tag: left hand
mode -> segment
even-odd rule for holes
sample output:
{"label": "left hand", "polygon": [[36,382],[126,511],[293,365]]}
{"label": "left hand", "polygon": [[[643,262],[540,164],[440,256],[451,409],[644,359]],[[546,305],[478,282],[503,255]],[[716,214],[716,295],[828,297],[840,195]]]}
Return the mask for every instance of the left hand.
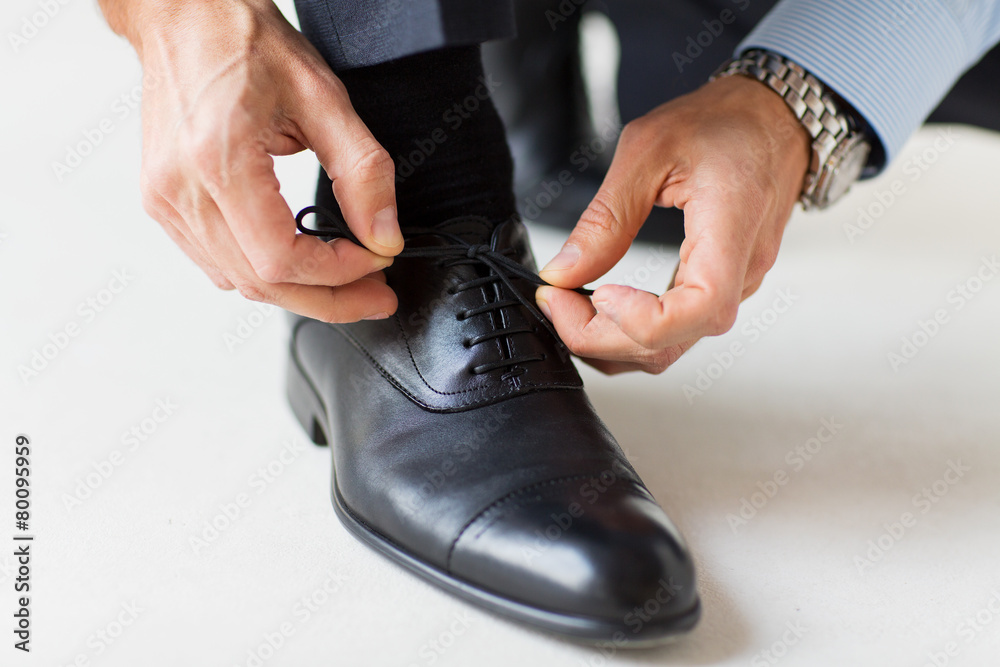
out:
{"label": "left hand", "polygon": [[[740,302],[755,292],[776,259],[785,226],[800,194],[811,156],[811,139],[784,101],[764,84],[741,76],[731,76],[706,84],[698,90],[663,105],[624,127],[607,177],[560,252],[539,274],[556,287],[539,287],[535,298],[571,351],[606,374],[637,370],[659,374],[702,337],[726,333],[734,324]],[[602,285],[590,299],[570,290],[605,275],[623,256],[654,205],[684,209],[685,239],[680,248],[680,262],[673,286],[661,296],[620,285]]]}

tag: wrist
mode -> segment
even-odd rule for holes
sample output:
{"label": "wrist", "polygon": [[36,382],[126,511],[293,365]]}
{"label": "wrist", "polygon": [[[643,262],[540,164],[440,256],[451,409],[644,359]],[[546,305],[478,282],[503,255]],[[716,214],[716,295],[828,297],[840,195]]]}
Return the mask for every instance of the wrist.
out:
{"label": "wrist", "polygon": [[143,39],[149,25],[158,17],[172,14],[172,8],[168,5],[177,5],[177,1],[167,0],[97,0],[106,21],[113,32],[126,38],[136,51],[141,55]]}
{"label": "wrist", "polygon": [[108,25],[116,33],[126,38],[142,59],[143,44],[165,40],[195,22],[201,21],[218,24],[228,33],[238,30],[242,22],[236,17],[247,16],[262,10],[277,9],[271,0],[222,0],[215,2],[202,2],[195,0],[98,0]]}
{"label": "wrist", "polygon": [[734,76],[712,80],[708,85],[714,87],[730,100],[728,104],[732,111],[752,120],[754,126],[759,133],[766,151],[770,153],[779,153],[791,164],[795,164],[803,183],[809,166],[812,152],[812,138],[780,96],[764,84],[747,77]]}
{"label": "wrist", "polygon": [[[806,156],[802,176],[804,180],[812,153],[812,137],[782,98],[764,83],[748,77],[737,77],[728,77],[729,81],[736,82],[745,87],[746,103],[755,109],[766,132],[769,145],[773,151],[783,147],[785,154]],[[720,83],[728,79],[719,79]]]}
{"label": "wrist", "polygon": [[852,116],[840,107],[831,91],[801,66],[779,54],[761,49],[751,49],[742,55],[725,62],[711,78],[747,78],[763,84],[782,100],[811,138],[811,158],[800,200],[806,209],[827,207],[842,197],[862,173],[871,151],[871,142]]}

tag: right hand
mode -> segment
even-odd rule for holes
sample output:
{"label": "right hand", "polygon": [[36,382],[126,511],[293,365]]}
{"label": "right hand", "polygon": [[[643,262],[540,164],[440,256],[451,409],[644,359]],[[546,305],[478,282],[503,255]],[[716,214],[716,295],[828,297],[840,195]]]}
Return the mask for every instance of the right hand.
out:
{"label": "right hand", "polygon": [[[285,19],[270,1],[240,0],[207,3],[151,0],[130,3],[126,33],[134,43],[144,66],[142,190],[144,208],[221,289],[237,289],[247,299],[266,302],[326,322],[347,322],[387,316],[396,310],[397,299],[380,273],[404,247],[396,216],[393,161],[356,114],[344,88],[316,50]],[[350,228],[365,247],[340,239],[328,244],[313,236],[297,235],[293,214],[280,194],[271,156],[291,154],[307,148],[313,150],[334,183],[334,193]]]}

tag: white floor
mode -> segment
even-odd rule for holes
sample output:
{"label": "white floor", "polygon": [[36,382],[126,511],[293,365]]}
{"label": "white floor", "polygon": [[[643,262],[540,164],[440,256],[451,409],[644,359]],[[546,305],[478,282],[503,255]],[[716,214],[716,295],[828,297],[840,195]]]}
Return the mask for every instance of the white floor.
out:
{"label": "white floor", "polygon": [[[68,3],[25,46],[0,49],[6,102],[0,106],[5,150],[0,175],[0,349],[4,350],[0,381],[0,541],[0,657],[2,665],[524,665],[955,665],[994,666],[1000,653],[1000,338],[1000,280],[994,280],[1000,245],[999,137],[963,128],[934,148],[938,129],[927,129],[909,145],[894,169],[826,214],[793,218],[779,263],[728,335],[701,343],[664,375],[605,378],[584,370],[592,398],[654,493],[686,534],[697,559],[705,614],[697,630],[670,647],[638,652],[578,647],[494,618],[431,588],[358,544],[336,521],[328,499],[328,451],[308,445],[283,401],[284,318],[214,288],[142,212],[138,196],[139,122],[127,102],[140,78],[129,49],[102,30],[91,3]],[[13,650],[13,440],[20,432],[33,440],[33,650],[29,656]],[[636,248],[614,274],[660,289],[669,277],[654,248]],[[314,178],[310,156],[281,161],[281,177],[293,209],[308,203]],[[114,130],[61,181],[51,167],[107,116]],[[5,8],[0,28],[16,31],[37,3],[20,0]],[[541,258],[553,254],[559,235],[539,230],[535,238]],[[848,240],[860,206],[873,210],[873,223]],[[50,357],[37,376],[21,377],[36,351]],[[725,352],[739,341],[744,353],[728,359]],[[879,208],[896,181],[895,202]],[[53,347],[70,324],[76,334]]]}

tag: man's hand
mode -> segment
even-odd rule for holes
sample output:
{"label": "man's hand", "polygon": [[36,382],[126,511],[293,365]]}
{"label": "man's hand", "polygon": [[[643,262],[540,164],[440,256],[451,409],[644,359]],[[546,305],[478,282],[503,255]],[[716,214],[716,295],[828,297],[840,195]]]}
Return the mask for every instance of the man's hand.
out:
{"label": "man's hand", "polygon": [[[131,40],[144,66],[142,192],[145,209],[221,289],[237,289],[248,299],[268,302],[310,317],[333,323],[392,314],[398,302],[380,272],[404,246],[396,218],[393,162],[353,110],[344,87],[305,38],[291,27],[270,0],[179,2],[168,0],[101,0],[110,25]],[[280,193],[271,156],[291,154],[306,148],[313,150],[332,179],[336,195],[349,226],[366,248],[341,240],[327,244],[316,237],[297,235],[293,215]]]}
{"label": "man's hand", "polygon": [[[541,272],[541,277],[559,288],[539,287],[536,298],[571,351],[607,374],[639,369],[654,373],[662,372],[703,336],[723,334],[733,326],[740,302],[755,292],[775,260],[786,223],[802,188],[811,153],[809,136],[780,97],[763,84],[738,75],[713,81],[692,93],[661,106],[624,127],[608,175],[559,254]],[[662,297],[618,284],[599,287],[591,299],[569,290],[601,277],[622,258],[654,204],[684,209],[686,237],[680,249],[680,262],[673,286]]]}

